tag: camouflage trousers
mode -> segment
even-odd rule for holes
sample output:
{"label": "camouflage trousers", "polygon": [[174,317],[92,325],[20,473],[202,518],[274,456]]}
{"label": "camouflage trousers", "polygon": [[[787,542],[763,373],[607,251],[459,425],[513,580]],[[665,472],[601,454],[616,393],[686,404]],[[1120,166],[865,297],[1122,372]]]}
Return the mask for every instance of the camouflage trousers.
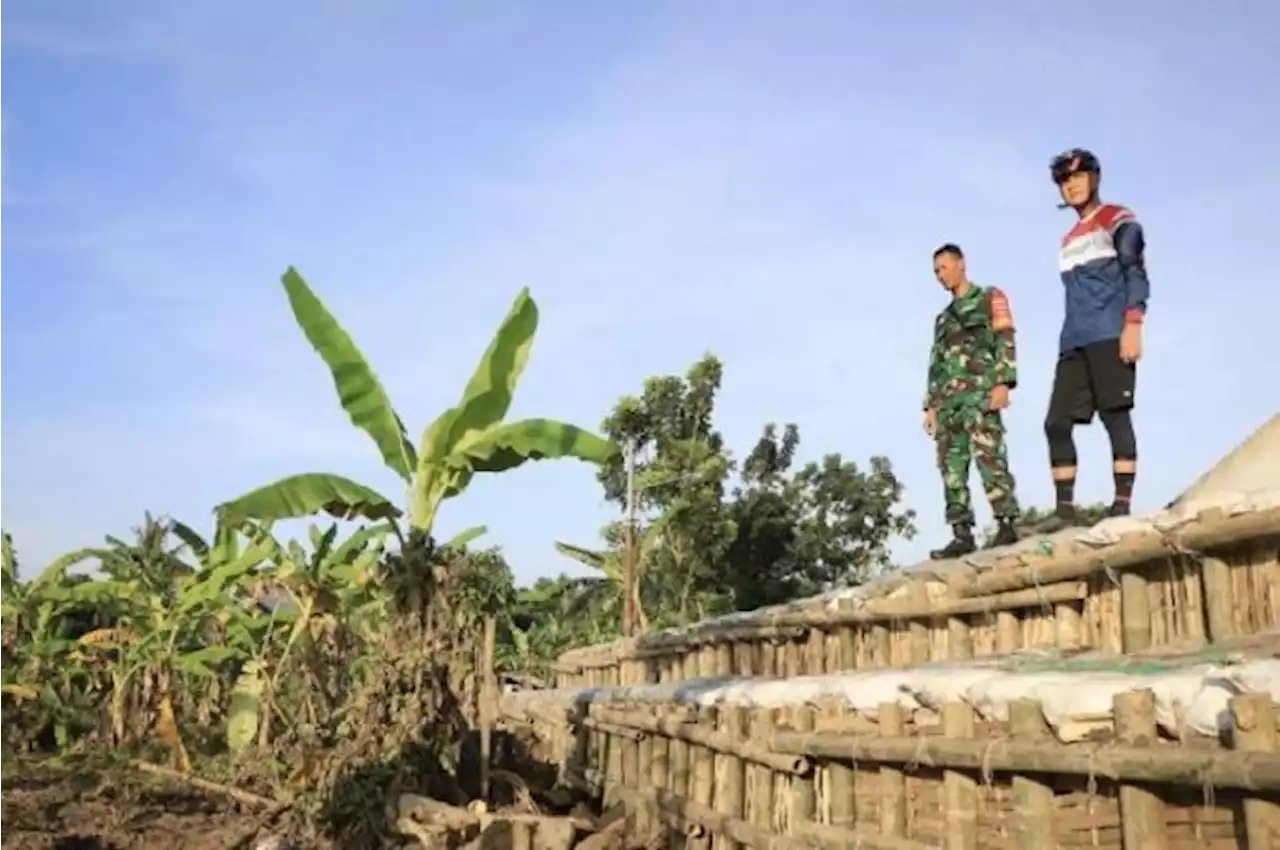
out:
{"label": "camouflage trousers", "polygon": [[1020,511],[1015,494],[1015,480],[1009,469],[1002,418],[999,412],[985,409],[978,405],[948,407],[939,410],[935,435],[939,468],[943,478],[946,506],[946,521],[952,525],[964,524],[971,526],[975,523],[969,488],[970,459],[976,461],[986,495],[996,518],[1013,520],[1019,517]]}

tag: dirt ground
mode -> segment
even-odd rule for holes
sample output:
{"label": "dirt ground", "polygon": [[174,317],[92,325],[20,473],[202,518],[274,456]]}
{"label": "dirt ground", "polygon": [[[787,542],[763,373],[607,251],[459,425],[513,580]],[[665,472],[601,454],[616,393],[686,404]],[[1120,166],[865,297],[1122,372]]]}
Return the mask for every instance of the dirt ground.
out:
{"label": "dirt ground", "polygon": [[106,768],[37,766],[15,770],[5,763],[0,824],[3,850],[201,850],[251,848],[260,830],[259,814],[243,810],[235,802],[138,773],[125,766]]}

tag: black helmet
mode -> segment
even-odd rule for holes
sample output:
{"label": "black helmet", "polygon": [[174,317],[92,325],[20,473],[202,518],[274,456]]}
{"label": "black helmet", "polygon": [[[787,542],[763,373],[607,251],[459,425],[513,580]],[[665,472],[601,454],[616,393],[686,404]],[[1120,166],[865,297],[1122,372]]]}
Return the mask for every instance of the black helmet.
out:
{"label": "black helmet", "polygon": [[1070,175],[1079,172],[1091,173],[1100,177],[1101,168],[1099,160],[1092,152],[1081,148],[1073,148],[1055,156],[1051,163],[1051,175],[1055,184],[1060,184]]}

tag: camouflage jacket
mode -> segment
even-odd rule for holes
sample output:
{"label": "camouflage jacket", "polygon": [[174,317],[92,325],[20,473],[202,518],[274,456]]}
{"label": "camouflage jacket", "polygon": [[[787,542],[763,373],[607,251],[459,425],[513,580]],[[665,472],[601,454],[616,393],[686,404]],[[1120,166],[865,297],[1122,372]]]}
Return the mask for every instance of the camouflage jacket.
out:
{"label": "camouflage jacket", "polygon": [[962,297],[956,298],[935,319],[933,342],[929,365],[925,409],[984,404],[996,385],[1016,386],[1016,355],[1013,320],[1007,296],[1000,289],[974,286]]}

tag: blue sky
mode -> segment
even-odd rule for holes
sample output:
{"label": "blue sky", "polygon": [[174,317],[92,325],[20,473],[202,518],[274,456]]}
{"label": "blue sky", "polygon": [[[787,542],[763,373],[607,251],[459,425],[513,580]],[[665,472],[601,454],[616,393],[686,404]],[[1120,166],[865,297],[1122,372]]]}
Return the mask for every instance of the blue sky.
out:
{"label": "blue sky", "polygon": [[[596,425],[616,399],[655,373],[679,372],[709,349],[727,364],[718,422],[740,456],[767,420],[799,422],[805,455],[891,456],[923,533],[895,550],[907,562],[943,537],[941,489],[918,414],[932,317],[945,301],[930,273],[931,249],[949,239],[966,247],[973,279],[1008,291],[1020,331],[1021,384],[1008,417],[1013,462],[1025,503],[1050,502],[1042,427],[1062,306],[1054,255],[1070,214],[1057,211],[1046,163],[1061,148],[1088,145],[1104,160],[1104,196],[1132,206],[1147,228],[1153,293],[1139,392],[1139,508],[1158,507],[1280,407],[1273,363],[1279,298],[1271,266],[1280,107],[1280,7],[1259,0],[1209,6],[1187,2],[982,3],[750,2],[214,2],[8,0],[3,9],[3,273],[9,311],[3,314],[3,519],[29,565],[129,528],[149,509],[209,527],[212,504],[286,473],[333,470],[397,493],[372,444],[345,422],[326,372],[294,326],[277,278],[295,263],[361,344],[415,433],[456,396],[518,288],[528,284],[543,310],[540,336],[514,411]],[[566,568],[551,541],[589,542],[610,515],[589,468],[566,461],[482,479],[441,513],[442,533],[485,522],[523,580]],[[1106,438],[1097,425],[1081,436],[1083,499],[1110,498]]]}

